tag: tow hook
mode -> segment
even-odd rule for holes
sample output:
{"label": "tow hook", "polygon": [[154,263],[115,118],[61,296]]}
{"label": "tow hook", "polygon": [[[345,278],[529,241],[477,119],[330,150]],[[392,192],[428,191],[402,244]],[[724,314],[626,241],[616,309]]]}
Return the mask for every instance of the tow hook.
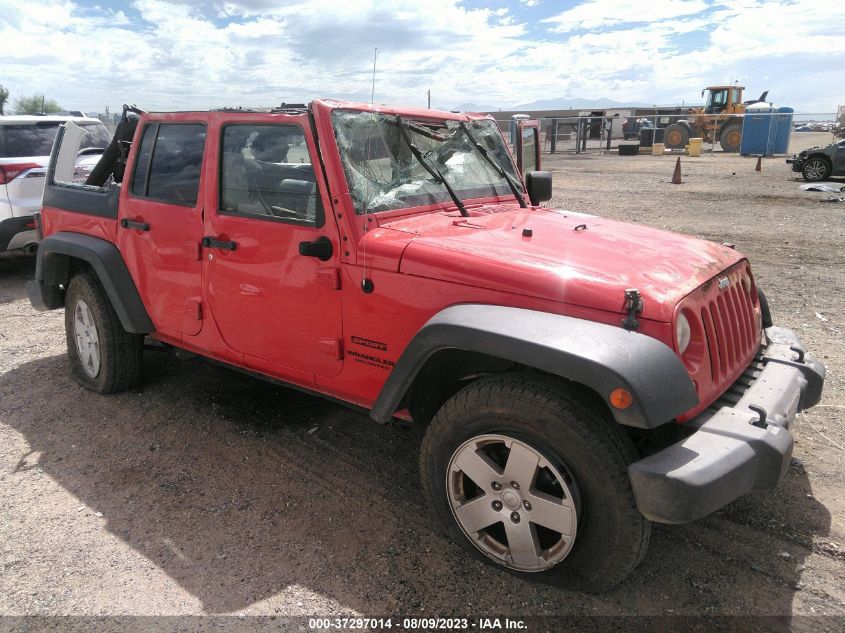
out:
{"label": "tow hook", "polygon": [[638,289],[626,289],[624,295],[625,299],[624,308],[628,313],[626,317],[622,321],[622,326],[629,331],[637,330],[640,324],[639,321],[635,316],[643,311],[643,302]]}

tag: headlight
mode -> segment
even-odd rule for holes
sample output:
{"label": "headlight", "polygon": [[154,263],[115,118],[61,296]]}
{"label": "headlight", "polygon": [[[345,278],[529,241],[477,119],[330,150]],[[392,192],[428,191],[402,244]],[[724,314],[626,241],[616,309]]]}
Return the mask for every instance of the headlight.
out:
{"label": "headlight", "polygon": [[686,350],[690,342],[691,336],[691,331],[689,322],[682,312],[678,317],[676,324],[676,338],[679,354],[683,354]]}

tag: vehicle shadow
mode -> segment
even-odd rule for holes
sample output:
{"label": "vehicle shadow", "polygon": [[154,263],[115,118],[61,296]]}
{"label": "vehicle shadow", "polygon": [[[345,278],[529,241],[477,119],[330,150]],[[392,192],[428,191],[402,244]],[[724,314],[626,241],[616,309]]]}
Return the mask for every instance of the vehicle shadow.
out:
{"label": "vehicle shadow", "polygon": [[[806,476],[792,471],[775,497],[765,495],[688,526],[656,526],[649,554],[636,574],[611,593],[591,596],[505,574],[471,556],[438,533],[422,499],[417,472],[419,436],[407,428],[378,426],[361,413],[171,352],[145,354],[145,385],[131,393],[104,397],[82,390],[68,376],[62,354],[28,362],[0,376],[0,420],[24,436],[29,452],[18,457],[9,477],[22,476],[37,467],[93,512],[101,512],[104,529],[140,553],[200,601],[207,613],[238,612],[298,585],[363,614],[511,614],[530,615],[791,614],[796,581],[794,570],[810,552],[811,536],[829,531],[830,515],[822,504],[806,496],[811,488]],[[91,552],[89,565],[138,590],[143,580],[115,570]],[[30,523],[48,509],[20,507]],[[782,549],[791,552],[789,561],[777,557]]]}
{"label": "vehicle shadow", "polygon": [[15,252],[0,253],[0,305],[26,298],[25,283],[34,278],[36,257]]}

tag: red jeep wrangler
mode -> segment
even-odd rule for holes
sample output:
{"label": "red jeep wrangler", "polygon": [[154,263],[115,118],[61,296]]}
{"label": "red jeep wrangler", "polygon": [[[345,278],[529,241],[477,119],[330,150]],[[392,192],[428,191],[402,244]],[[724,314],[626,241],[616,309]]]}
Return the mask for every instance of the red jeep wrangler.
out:
{"label": "red jeep wrangler", "polygon": [[317,100],[308,105],[265,112],[238,110],[149,114],[127,108],[111,145],[85,185],[74,184],[68,172],[78,133],[69,122],[56,140],[39,225],[43,235],[29,298],[38,309],[64,309],[72,375],[85,387],[103,394],[128,389],[139,383],[144,336],[295,387],[367,409],[375,421],[408,420],[426,429],[420,457],[421,477],[431,508],[453,538],[487,559],[515,572],[558,572],[581,589],[600,590],[621,581],[644,558],[652,522],[679,523],[695,520],[750,492],[775,487],[789,466],[793,443],[789,428],[798,412],[819,402],[825,373],[790,330],[774,327],[745,257],[727,246],[538,204],[551,198],[551,175],[539,167],[537,128],[520,124],[516,165],[495,121],[488,116]]}

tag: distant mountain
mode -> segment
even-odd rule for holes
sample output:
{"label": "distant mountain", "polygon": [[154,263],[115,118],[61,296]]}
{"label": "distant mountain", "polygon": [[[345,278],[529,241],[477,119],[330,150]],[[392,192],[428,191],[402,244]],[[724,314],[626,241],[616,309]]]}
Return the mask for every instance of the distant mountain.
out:
{"label": "distant mountain", "polygon": [[465,103],[449,108],[440,108],[447,110],[455,110],[463,112],[494,112],[505,108],[499,106],[470,103]]}
{"label": "distant mountain", "polygon": [[481,105],[473,103],[466,103],[447,109],[465,111],[494,112],[500,110],[512,111],[517,110],[533,111],[540,110],[599,109],[616,108],[641,107],[650,107],[654,105],[642,102],[621,102],[606,98],[592,99],[575,98],[571,99],[562,97],[553,99],[543,99],[521,104],[501,106],[489,105]]}
{"label": "distant mountain", "polygon": [[508,109],[542,110],[555,109],[586,109],[595,108],[599,109],[610,108],[641,107],[649,107],[653,104],[648,104],[640,102],[619,102],[608,98],[590,99],[583,99],[577,98],[573,99],[561,98],[554,99],[544,99],[522,104],[518,104]]}

